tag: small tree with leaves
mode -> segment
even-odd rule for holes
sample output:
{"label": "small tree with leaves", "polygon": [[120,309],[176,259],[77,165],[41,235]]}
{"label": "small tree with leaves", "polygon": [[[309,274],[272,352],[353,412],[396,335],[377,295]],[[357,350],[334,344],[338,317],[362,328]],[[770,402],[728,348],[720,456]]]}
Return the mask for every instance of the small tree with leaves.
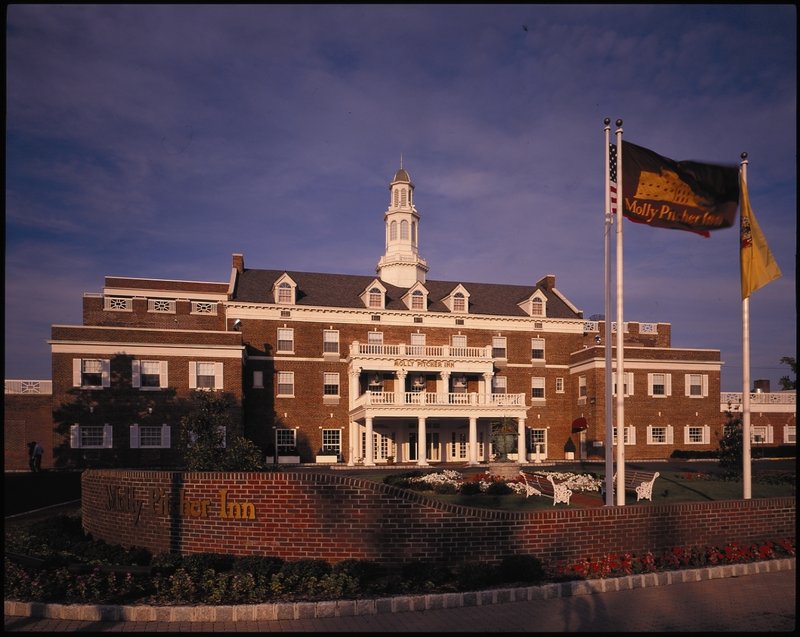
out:
{"label": "small tree with leaves", "polygon": [[719,463],[720,467],[731,473],[738,474],[742,473],[743,453],[743,424],[742,417],[729,411],[725,411],[726,421],[723,428],[723,433],[719,440]]}
{"label": "small tree with leaves", "polygon": [[237,435],[231,435],[233,421],[231,400],[229,396],[212,392],[198,391],[193,394],[188,412],[181,420],[181,442],[185,466],[188,471],[250,471],[263,468],[262,453],[253,442]]}

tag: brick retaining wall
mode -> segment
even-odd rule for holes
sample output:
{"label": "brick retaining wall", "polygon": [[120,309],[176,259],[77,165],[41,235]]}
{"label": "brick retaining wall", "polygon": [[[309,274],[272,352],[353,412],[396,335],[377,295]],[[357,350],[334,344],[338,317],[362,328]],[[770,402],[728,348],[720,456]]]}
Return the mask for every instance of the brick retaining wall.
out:
{"label": "brick retaining wall", "polygon": [[795,499],[791,497],[653,505],[649,504],[515,513],[444,504],[415,492],[354,477],[321,473],[198,473],[89,469],[82,474],[82,518],[85,531],[110,543],[147,548],[155,553],[187,553],[210,552],[236,555],[271,555],[290,560],[314,558],[335,562],[351,558],[393,563],[417,560],[454,562],[467,561],[496,562],[510,554],[532,554],[549,563],[626,552],[662,551],[678,546],[700,546],[796,537]]}

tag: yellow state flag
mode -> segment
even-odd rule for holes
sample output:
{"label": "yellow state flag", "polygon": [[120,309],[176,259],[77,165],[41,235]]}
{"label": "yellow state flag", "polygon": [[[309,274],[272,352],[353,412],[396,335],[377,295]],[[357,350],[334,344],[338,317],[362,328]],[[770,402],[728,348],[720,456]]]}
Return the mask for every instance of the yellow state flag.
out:
{"label": "yellow state flag", "polygon": [[770,250],[751,208],[745,180],[740,177],[741,197],[740,232],[740,254],[741,286],[742,300],[746,299],[756,290],[781,276],[781,271]]}

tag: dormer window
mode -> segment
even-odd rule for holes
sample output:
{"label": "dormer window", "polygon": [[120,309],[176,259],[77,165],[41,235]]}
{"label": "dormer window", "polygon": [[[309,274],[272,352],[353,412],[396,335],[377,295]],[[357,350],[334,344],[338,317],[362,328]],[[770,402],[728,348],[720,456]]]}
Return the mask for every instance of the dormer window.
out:
{"label": "dormer window", "polygon": [[380,283],[378,279],[374,279],[372,283],[362,292],[361,299],[364,304],[364,306],[370,309],[385,309],[385,298],[386,290]]}
{"label": "dormer window", "polygon": [[546,317],[547,313],[546,310],[547,298],[541,290],[537,289],[532,295],[521,302],[518,305],[525,313],[532,317],[539,318]]}
{"label": "dormer window", "polygon": [[401,299],[408,309],[419,312],[420,311],[427,311],[427,290],[419,283],[417,283],[409,289],[409,290]]}
{"label": "dormer window", "polygon": [[274,301],[276,304],[289,305],[295,304],[297,284],[285,273],[276,283],[273,289]]}
{"label": "dormer window", "polygon": [[369,290],[369,299],[368,304],[370,308],[382,308],[382,294],[379,288],[374,287]]}
{"label": "dormer window", "polygon": [[449,307],[450,311],[454,313],[468,313],[469,301],[469,293],[460,285],[453,290],[449,296],[444,299],[445,304]]}

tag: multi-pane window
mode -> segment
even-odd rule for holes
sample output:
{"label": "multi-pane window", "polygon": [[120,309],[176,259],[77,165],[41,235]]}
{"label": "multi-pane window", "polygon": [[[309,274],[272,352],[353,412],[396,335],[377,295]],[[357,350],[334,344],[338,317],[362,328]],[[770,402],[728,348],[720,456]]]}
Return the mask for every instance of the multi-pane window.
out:
{"label": "multi-pane window", "polygon": [[137,448],[170,448],[170,426],[166,425],[141,425],[135,424],[130,426],[130,446],[132,449]]}
{"label": "multi-pane window", "polygon": [[536,452],[538,444],[539,448],[539,452],[542,453],[546,450],[546,429],[542,428],[533,428],[527,429],[528,433],[528,452]]}
{"label": "multi-pane window", "polygon": [[796,425],[783,425],[783,444],[796,444]]}
{"label": "multi-pane window", "polygon": [[408,354],[416,356],[421,356],[425,354],[426,335],[422,333],[417,333],[410,334],[410,341],[411,343]]}
{"label": "multi-pane window", "polygon": [[[400,240],[409,240],[409,224],[407,220],[402,220],[400,224]],[[405,202],[405,198],[404,193],[402,197],[404,204]]]}
{"label": "multi-pane window", "polygon": [[466,298],[462,292],[456,292],[453,297],[453,312],[466,312]]}
{"label": "multi-pane window", "polygon": [[531,305],[531,312],[532,316],[544,316],[544,305],[542,299],[538,298],[532,298]]}
{"label": "multi-pane window", "polygon": [[382,308],[382,293],[380,289],[376,287],[374,287],[369,290],[368,301],[368,306],[371,308]]}
{"label": "multi-pane window", "polygon": [[[624,396],[629,396],[633,395],[634,389],[633,372],[623,372],[623,384]],[[616,396],[617,390],[617,377],[615,373],[613,381],[613,395]]]}
{"label": "multi-pane window", "polygon": [[339,350],[339,330],[323,330],[323,353],[334,353],[338,354]]}
{"label": "multi-pane window", "polygon": [[79,425],[75,424],[70,426],[70,444],[71,448],[111,448],[113,444],[113,429],[111,425]]}
{"label": "multi-pane window", "polygon": [[213,362],[196,362],[196,388],[213,389],[216,387],[215,379],[216,373],[216,364]]}
{"label": "multi-pane window", "polygon": [[506,337],[501,337],[497,336],[492,338],[492,354],[493,358],[506,359]]}
{"label": "multi-pane window", "polygon": [[557,377],[555,380],[555,389],[556,393],[564,393],[565,389],[564,388],[564,378],[562,377]]}
{"label": "multi-pane window", "polygon": [[284,455],[290,452],[292,453],[296,452],[296,429],[276,429],[276,444],[278,452],[278,455]]}
{"label": "multi-pane window", "polygon": [[496,375],[492,377],[492,394],[507,394],[507,378],[503,376],[498,376]]}
{"label": "multi-pane window", "polygon": [[[636,445],[636,431],[634,426],[625,426],[623,429],[624,445]],[[613,444],[618,444],[617,427],[613,427]]]}
{"label": "multi-pane window", "polygon": [[292,287],[289,283],[284,281],[278,285],[278,295],[277,302],[280,304],[292,304],[293,300]]}
{"label": "multi-pane window", "polygon": [[710,428],[706,426],[687,425],[684,429],[684,444],[709,444],[710,440]]}
{"label": "multi-pane window", "polygon": [[341,451],[341,437],[342,433],[340,429],[322,429],[322,454],[340,455]]}
{"label": "multi-pane window", "polygon": [[77,387],[91,388],[110,387],[110,360],[106,359],[73,359],[73,385]]}
{"label": "multi-pane window", "polygon": [[533,338],[531,341],[531,358],[535,360],[544,360],[545,356],[545,343],[544,339],[537,338]]}
{"label": "multi-pane window", "polygon": [[[395,240],[397,239],[398,235],[397,223],[396,221],[392,221],[390,225],[390,240],[394,241]],[[396,192],[395,194],[395,201],[396,199],[397,199]],[[396,204],[396,200],[395,202],[395,206]]]}
{"label": "multi-pane window", "polygon": [[339,374],[334,372],[325,372],[323,375],[323,394],[327,396],[339,396]]}
{"label": "multi-pane window", "polygon": [[277,393],[280,396],[294,396],[294,372],[281,371],[278,372]]}
{"label": "multi-pane window", "polygon": [[664,426],[656,425],[647,426],[647,444],[673,444],[673,436],[672,427],[669,425]]}
{"label": "multi-pane window", "polygon": [[579,399],[585,399],[587,395],[586,377],[581,375],[578,379],[578,395]]}
{"label": "multi-pane window", "polygon": [[411,296],[411,310],[420,310],[424,309],[424,294],[419,290],[415,290]]}
{"label": "multi-pane window", "polygon": [[685,395],[690,397],[701,398],[708,395],[708,374],[686,374],[685,379]]}
{"label": "multi-pane window", "polygon": [[144,388],[159,388],[164,387],[168,384],[166,378],[167,364],[165,361],[140,361],[134,360],[132,363],[132,383],[133,387]]}
{"label": "multi-pane window", "polygon": [[280,352],[289,353],[294,351],[294,330],[291,328],[279,328],[277,336],[277,351]]}
{"label": "multi-pane window", "polygon": [[467,341],[466,335],[452,335],[451,338],[451,355],[456,356],[461,356],[466,355]]}
{"label": "multi-pane window", "polygon": [[534,399],[545,399],[545,377],[535,377],[531,379],[531,397]]}
{"label": "multi-pane window", "polygon": [[671,374],[661,373],[648,374],[649,396],[662,397],[671,395]]}
{"label": "multi-pane window", "polygon": [[373,345],[383,345],[383,332],[372,331],[368,333],[368,344]]}

